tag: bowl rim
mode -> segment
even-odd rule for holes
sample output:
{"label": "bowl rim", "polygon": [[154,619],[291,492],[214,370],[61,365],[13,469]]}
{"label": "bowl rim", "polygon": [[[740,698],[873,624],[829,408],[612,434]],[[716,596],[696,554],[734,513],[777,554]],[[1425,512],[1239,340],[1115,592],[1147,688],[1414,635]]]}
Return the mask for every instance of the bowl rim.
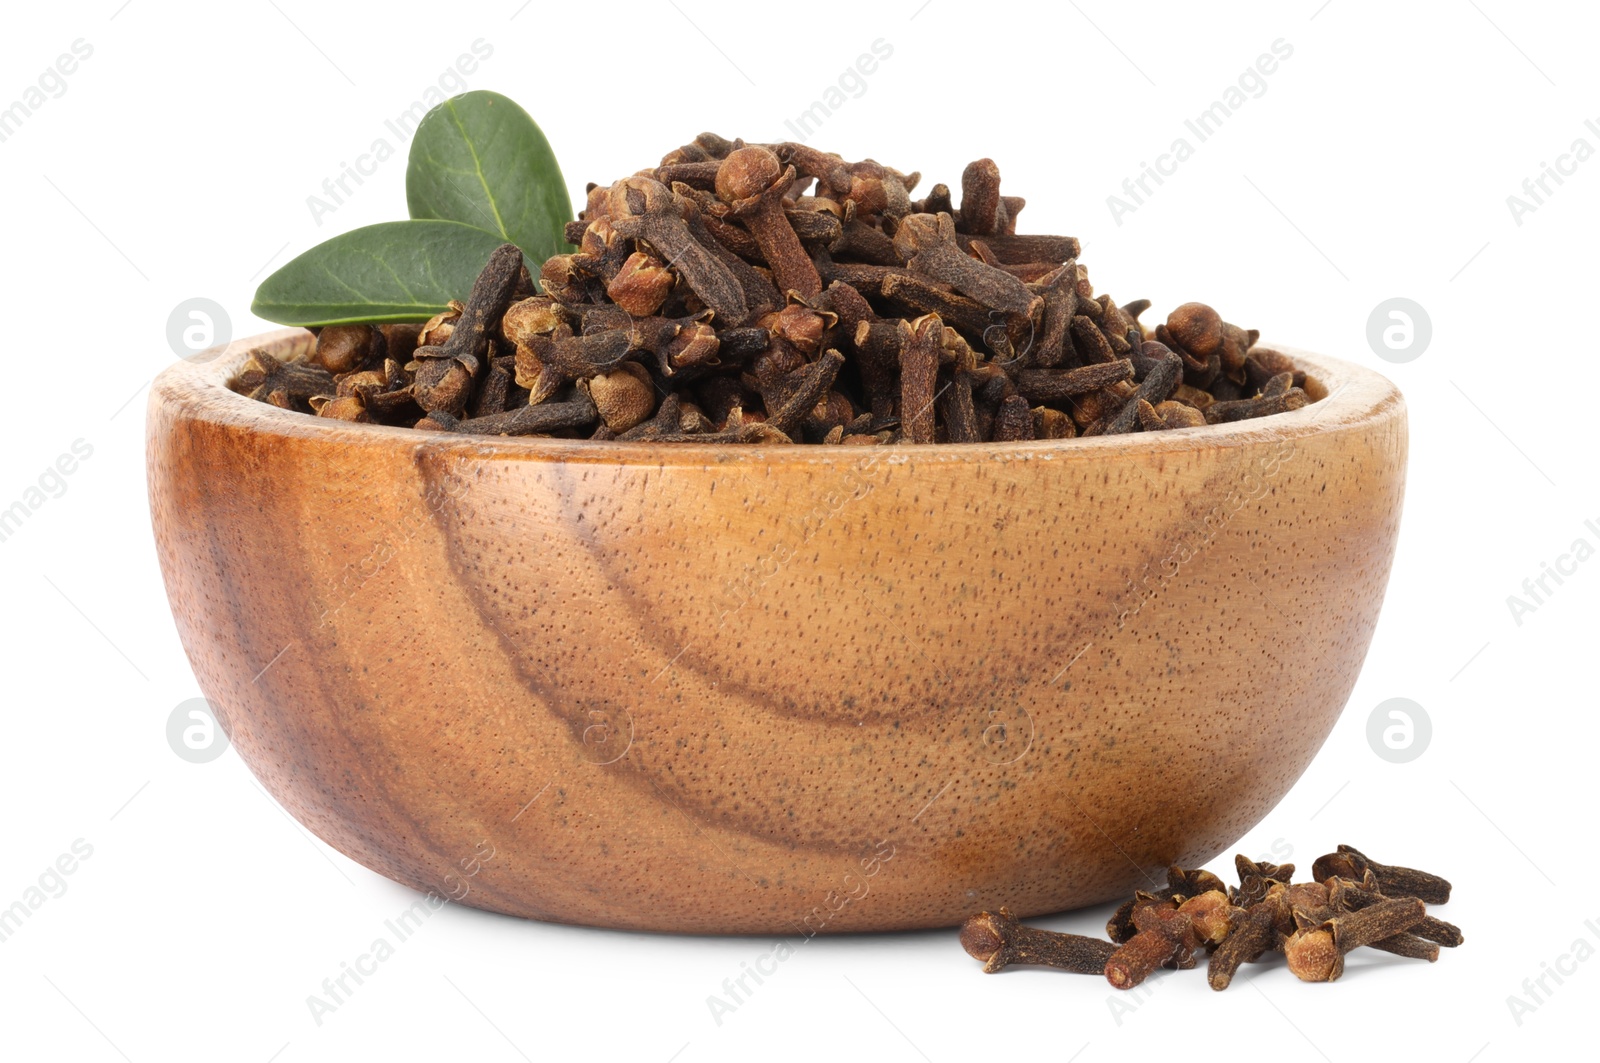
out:
{"label": "bowl rim", "polygon": [[148,425],[157,425],[159,411],[285,440],[395,446],[405,449],[464,450],[498,458],[628,465],[853,464],[873,455],[893,461],[1102,460],[1110,456],[1175,454],[1293,440],[1340,430],[1361,429],[1404,412],[1404,399],[1396,385],[1382,374],[1361,365],[1276,343],[1260,344],[1290,356],[1307,374],[1307,390],[1314,401],[1297,410],[1249,420],[1148,433],[997,443],[863,445],[755,444],[699,444],[539,438],[422,431],[413,428],[343,422],[281,409],[230,390],[227,386],[251,350],[263,349],[285,361],[304,357],[314,334],[295,326],[236,340],[169,365],[152,381]]}

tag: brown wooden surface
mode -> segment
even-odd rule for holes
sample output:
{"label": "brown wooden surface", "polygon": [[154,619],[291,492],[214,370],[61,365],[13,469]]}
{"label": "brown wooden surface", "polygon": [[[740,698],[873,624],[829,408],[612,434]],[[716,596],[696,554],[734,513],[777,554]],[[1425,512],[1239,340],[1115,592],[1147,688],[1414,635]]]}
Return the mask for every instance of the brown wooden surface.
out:
{"label": "brown wooden surface", "polygon": [[243,758],[275,798],[321,838],[378,873],[491,910],[562,922],[671,931],[805,933],[943,926],[1000,903],[1023,916],[1106,901],[1220,854],[1280,800],[1322,744],[1351,691],[1378,616],[1400,521],[1407,439],[1404,402],[1387,379],[1349,364],[1296,351],[1323,402],[1269,419],[1150,435],[976,446],[719,448],[459,437],[316,420],[255,403],[222,386],[248,345],[298,356],[309,335],[291,329],[237,344],[214,362],[173,366],[153,386],[147,435],[155,536],[178,629],[202,687]]}

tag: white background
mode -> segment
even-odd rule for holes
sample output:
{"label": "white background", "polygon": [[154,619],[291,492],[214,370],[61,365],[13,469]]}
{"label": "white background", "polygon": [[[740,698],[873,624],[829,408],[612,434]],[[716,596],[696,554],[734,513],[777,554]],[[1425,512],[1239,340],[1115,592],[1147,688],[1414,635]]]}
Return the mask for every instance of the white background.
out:
{"label": "white background", "polygon": [[[1581,137],[1600,150],[1596,12],[1589,4],[1316,1],[1227,5],[931,3],[795,5],[790,20],[751,3],[333,5],[287,0],[212,5],[106,1],[8,6],[0,105],[15,99],[80,37],[94,52],[0,147],[6,386],[0,508],[10,505],[81,438],[94,452],[1,548],[5,701],[0,751],[0,908],[16,900],[79,838],[94,852],[0,949],[0,1052],[6,1058],[289,1061],[375,1058],[878,1059],[1038,1058],[1090,1061],[1250,1048],[1308,1059],[1512,1060],[1592,1047],[1600,962],[1560,960],[1571,973],[1533,999],[1522,986],[1584,941],[1600,950],[1593,826],[1600,559],[1587,561],[1518,625],[1506,600],[1596,526],[1593,289],[1600,159],[1585,162],[1518,224],[1506,200]],[[1251,967],[1227,994],[1212,993],[1201,972],[1159,975],[1144,994],[1116,997],[1103,981],[1032,969],[984,977],[948,931],[811,941],[719,1026],[705,1002],[772,942],[627,934],[521,922],[449,905],[319,1026],[305,1002],[414,898],[314,839],[269,800],[234,753],[200,766],[175,757],[164,735],[169,714],[199,692],[170,619],[148,529],[142,431],[146,382],[174,360],[165,321],[180,301],[205,296],[225,306],[236,338],[267,327],[247,313],[259,277],[334,232],[404,215],[404,148],[385,128],[479,37],[494,49],[465,87],[498,89],[532,111],[562,160],[570,190],[632,173],[702,130],[771,141],[880,37],[894,52],[810,142],[955,184],[966,161],[989,154],[1027,205],[1022,230],[1080,235],[1094,281],[1119,299],[1206,300],[1273,339],[1383,370],[1408,397],[1412,440],[1407,506],[1390,591],[1366,666],[1343,718],[1306,776],[1238,849],[1309,862],[1338,841],[1450,875],[1467,944],[1431,966],[1371,956],[1333,986],[1302,985],[1279,967]],[[1280,37],[1294,50],[1245,105],[1119,226],[1105,202]],[[1432,344],[1405,365],[1378,359],[1365,338],[1369,311],[1395,295],[1418,301],[1432,318]],[[1432,719],[1432,743],[1411,763],[1386,762],[1367,743],[1368,714],[1391,697],[1414,698]],[[306,199],[382,135],[399,150],[319,226]],[[1040,922],[1098,933],[1102,908]]]}

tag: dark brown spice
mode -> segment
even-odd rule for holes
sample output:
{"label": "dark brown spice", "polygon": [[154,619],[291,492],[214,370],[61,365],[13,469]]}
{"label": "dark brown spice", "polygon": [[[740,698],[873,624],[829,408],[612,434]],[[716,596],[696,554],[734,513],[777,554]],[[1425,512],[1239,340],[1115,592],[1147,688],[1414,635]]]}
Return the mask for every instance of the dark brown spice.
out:
{"label": "dark brown spice", "polygon": [[[1371,906],[1388,898],[1378,889],[1376,879],[1369,870],[1365,882],[1357,882],[1341,878],[1333,878],[1327,883],[1330,896],[1330,906],[1336,909],[1354,911]],[[1428,914],[1410,930],[1411,934],[1444,947],[1458,947],[1464,942],[1464,936],[1458,926]]]}
{"label": "dark brown spice", "polygon": [[1271,396],[1260,396],[1255,398],[1213,402],[1203,411],[1207,424],[1216,424],[1266,416],[1298,409],[1306,405],[1309,400],[1305,392],[1297,388],[1292,388],[1285,392]]}
{"label": "dark brown spice", "polygon": [[732,210],[732,216],[746,223],[782,291],[794,291],[803,298],[814,298],[822,288],[820,276],[783,210],[783,197],[794,183],[796,172],[792,166],[785,168],[773,152],[761,146],[747,146],[733,151],[721,162],[715,178],[716,193]]}
{"label": "dark brown spice", "polygon": [[1168,400],[1159,404],[1156,408],[1162,419],[1164,426],[1169,429],[1200,427],[1205,425],[1204,415],[1200,410],[1180,402]]}
{"label": "dark brown spice", "polygon": [[1235,868],[1241,884],[1237,889],[1230,889],[1229,898],[1235,905],[1247,908],[1265,899],[1274,883],[1284,886],[1290,885],[1296,868],[1294,864],[1275,865],[1267,862],[1253,861],[1241,854],[1235,856]]}
{"label": "dark brown spice", "polygon": [[1276,947],[1280,934],[1279,928],[1289,917],[1281,885],[1260,901],[1245,909],[1233,926],[1232,931],[1213,953],[1208,966],[1208,984],[1215,990],[1221,991],[1228,987],[1237,971],[1244,963],[1253,962]]}
{"label": "dark brown spice", "polygon": [[1117,989],[1130,989],[1140,984],[1152,973],[1170,962],[1179,967],[1192,966],[1194,949],[1197,943],[1194,937],[1191,917],[1177,909],[1148,906],[1134,909],[1133,919],[1137,932],[1108,959],[1104,967],[1106,978]]}
{"label": "dark brown spice", "polygon": [[[1380,892],[1374,867],[1383,867],[1399,880],[1440,894],[1442,879],[1424,872],[1375,864],[1346,845],[1317,861],[1320,870],[1361,868],[1359,880],[1330,874],[1322,881],[1292,883],[1295,867],[1235,856],[1239,885],[1230,888],[1205,869],[1168,868],[1166,887],[1139,892],[1117,909],[1107,924],[1108,942],[1099,946],[1116,948],[1103,963],[1106,977],[1115,988],[1133,988],[1163,967],[1181,969],[1196,966],[1196,953],[1209,949],[1208,982],[1215,991],[1228,988],[1240,967],[1275,951],[1286,953],[1291,970],[1304,981],[1333,981],[1342,974],[1345,954],[1361,946],[1408,958],[1437,962],[1440,948],[1459,947],[1463,939],[1460,929],[1429,914],[1424,903],[1415,897],[1389,897]],[[963,945],[981,959],[998,954],[1001,935],[993,916],[982,912],[963,927]],[[1015,395],[1001,402],[1016,410]]]}
{"label": "dark brown spice", "polygon": [[901,322],[899,326],[902,336],[900,345],[901,383],[900,408],[903,430],[911,443],[934,443],[934,406],[938,365],[938,345],[941,326],[937,315],[929,315],[917,319],[914,323]]}
{"label": "dark brown spice", "polygon": [[336,393],[336,385],[332,374],[319,366],[281,362],[263,350],[251,350],[231,383],[234,389],[252,398],[286,409],[310,412],[309,400],[315,396],[330,396]]}
{"label": "dark brown spice", "polygon": [[1337,852],[1320,857],[1313,865],[1313,874],[1320,881],[1332,877],[1338,877],[1360,882],[1367,870],[1371,871],[1381,892],[1390,897],[1414,897],[1430,904],[1443,904],[1448,902],[1452,885],[1440,876],[1409,868],[1379,864],[1351,846],[1341,844],[1337,848]]}
{"label": "dark brown spice", "polygon": [[1107,924],[1107,935],[1116,943],[1126,942],[1136,933],[1133,916],[1136,909],[1149,906],[1175,908],[1190,898],[1217,891],[1226,897],[1226,887],[1217,876],[1203,869],[1188,869],[1172,866],[1167,870],[1167,887],[1152,891],[1136,891],[1135,896],[1118,908]]}
{"label": "dark brown spice", "polygon": [[1027,399],[1020,395],[1012,395],[1001,401],[996,417],[992,437],[995,442],[1009,442],[1030,440],[1035,438],[1034,422]]}
{"label": "dark brown spice", "polygon": [[[1202,303],[1184,303],[1151,329],[1138,322],[1150,303],[1095,293],[1074,237],[1015,233],[1024,199],[1004,193],[994,160],[980,158],[962,172],[960,204],[942,183],[913,201],[920,175],[794,143],[755,144],[704,134],[631,177],[589,188],[583,212],[565,231],[576,249],[538,264],[540,295],[515,246],[497,248],[466,298],[424,323],[324,327],[303,365],[270,364],[253,356],[232,381],[234,389],[291,410],[344,420],[462,431],[502,431],[593,440],[842,444],[1019,442],[1187,428],[1293,411],[1321,392],[1290,359]],[[562,407],[556,415],[518,413],[542,405]]]}
{"label": "dark brown spice", "polygon": [[478,417],[505,412],[512,381],[512,374],[504,365],[493,365],[485,378],[472,407],[473,416]]}
{"label": "dark brown spice", "polygon": [[814,407],[831,386],[845,360],[838,351],[830,350],[819,360],[795,371],[792,389],[782,403],[772,409],[765,422],[770,428],[791,436],[802,418]]}
{"label": "dark brown spice", "polygon": [[329,326],[319,332],[315,347],[309,361],[335,375],[349,373],[382,361],[387,349],[386,337],[382,330],[372,325]]}
{"label": "dark brown spice", "polygon": [[1005,230],[1006,216],[1000,192],[1000,174],[997,165],[990,159],[984,158],[969,164],[962,173],[962,199],[960,216],[964,232],[980,235],[991,234]]}
{"label": "dark brown spice", "polygon": [[572,400],[562,403],[549,403],[536,406],[527,406],[484,417],[460,420],[442,410],[432,412],[415,427],[440,431],[474,433],[489,435],[526,435],[551,431],[555,429],[576,427],[593,423],[597,412],[594,403],[580,387]]}
{"label": "dark brown spice", "polygon": [[1412,932],[1402,932],[1371,943],[1367,946],[1374,949],[1407,958],[1420,959],[1430,962],[1437,962],[1439,955],[1439,945],[1417,934],[1414,927]]}
{"label": "dark brown spice", "polygon": [[1116,948],[1112,943],[1080,935],[1053,932],[1022,925],[1014,919],[1008,909],[1002,907],[997,913],[983,912],[970,917],[961,927],[960,938],[963,948],[974,958],[983,962],[985,973],[996,973],[1008,966],[1023,965],[1040,965],[1083,974],[1101,974]]}
{"label": "dark brown spice", "polygon": [[1296,913],[1300,928],[1283,946],[1291,972],[1304,981],[1334,981],[1343,973],[1344,955],[1353,949],[1385,940],[1410,930],[1425,916],[1425,906],[1421,900],[1397,898],[1383,901],[1356,912],[1336,915],[1322,921]]}
{"label": "dark brown spice", "polygon": [[[1068,329],[1078,365],[1111,362],[1116,360],[1116,353],[1111,346],[1110,342],[1093,317],[1080,313],[1072,318]],[[1092,304],[1079,300],[1077,305],[1080,310]]]}
{"label": "dark brown spice", "polygon": [[1031,401],[1038,403],[1061,400],[1100,390],[1122,381],[1132,379],[1134,372],[1132,362],[1122,359],[1065,370],[1043,369],[1020,370],[1015,377],[1017,390]]}
{"label": "dark brown spice", "polygon": [[467,301],[443,345],[418,347],[413,356],[417,364],[412,396],[424,410],[458,414],[464,409],[489,346],[491,330],[497,330],[510,303],[522,266],[522,255],[515,245],[505,244],[496,250],[479,276]]}
{"label": "dark brown spice", "polygon": [[883,278],[880,288],[882,298],[894,308],[914,315],[937,314],[944,322],[984,341],[992,326],[998,324],[988,307],[935,282],[908,272],[892,271]]}
{"label": "dark brown spice", "polygon": [[1042,297],[1029,292],[1022,281],[1000,269],[988,265],[962,251],[956,244],[954,223],[950,215],[910,215],[902,221],[894,236],[894,248],[905,258],[908,269],[951,287],[991,310],[1030,319],[1042,305]]}
{"label": "dark brown spice", "polygon": [[1071,417],[1059,410],[1039,405],[1031,411],[1034,423],[1034,438],[1043,440],[1050,439],[1068,439],[1077,436],[1077,429]]}
{"label": "dark brown spice", "polygon": [[365,394],[359,392],[353,395],[333,397],[318,395],[310,398],[309,404],[313,412],[322,417],[358,423],[373,423],[373,418],[368,411]]}
{"label": "dark brown spice", "polygon": [[1136,400],[1138,419],[1141,427],[1147,431],[1163,430],[1168,427],[1165,421],[1147,401],[1141,398]]}
{"label": "dark brown spice", "polygon": [[[749,312],[747,300],[737,278],[721,258],[694,238],[681,212],[681,203],[665,185],[646,177],[633,177],[612,186],[607,205],[610,212],[610,225],[622,236],[647,241],[671,263],[702,302],[716,313],[719,319],[730,324],[742,324]],[[570,284],[560,293],[551,293],[564,302],[573,302]]]}

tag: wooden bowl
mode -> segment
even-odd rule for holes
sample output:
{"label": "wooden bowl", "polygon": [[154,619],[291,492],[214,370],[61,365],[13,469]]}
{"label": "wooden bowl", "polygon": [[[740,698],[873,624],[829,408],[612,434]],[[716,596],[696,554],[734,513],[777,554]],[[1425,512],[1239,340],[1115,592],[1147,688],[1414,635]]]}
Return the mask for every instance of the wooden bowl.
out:
{"label": "wooden bowl", "polygon": [[800,934],[946,926],[1001,903],[1023,916],[1092,904],[1163,884],[1167,865],[1196,866],[1222,853],[1281,799],[1323,743],[1353,687],[1379,612],[1399,527],[1407,444],[1404,400],[1386,379],[1351,364],[1292,350],[1311,377],[1312,406],[1266,419],[1164,433],[1034,443],[887,447],[708,447],[457,436],[334,422],[277,410],[226,390],[246,346],[302,358],[311,337],[291,329],[242,342],[210,363],[173,365],[153,385],[147,457],[155,534],[173,613],[202,688],[239,753],[269,791],[311,831],[356,861],[409,886],[493,911],[552,921],[662,931]]}

